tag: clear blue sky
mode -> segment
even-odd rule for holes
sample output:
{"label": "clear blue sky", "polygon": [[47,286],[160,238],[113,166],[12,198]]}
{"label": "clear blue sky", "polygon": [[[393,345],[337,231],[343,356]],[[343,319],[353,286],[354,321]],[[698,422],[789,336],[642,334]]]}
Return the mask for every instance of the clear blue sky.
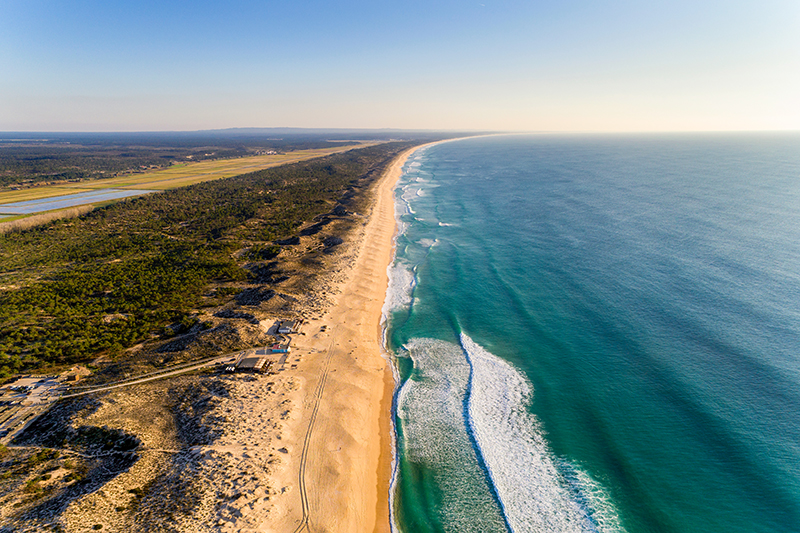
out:
{"label": "clear blue sky", "polygon": [[797,0],[721,1],[449,0],[235,1],[88,1],[0,0],[0,131],[81,131],[186,130],[234,127],[334,127],[588,131],[727,130],[800,129],[800,4]]}

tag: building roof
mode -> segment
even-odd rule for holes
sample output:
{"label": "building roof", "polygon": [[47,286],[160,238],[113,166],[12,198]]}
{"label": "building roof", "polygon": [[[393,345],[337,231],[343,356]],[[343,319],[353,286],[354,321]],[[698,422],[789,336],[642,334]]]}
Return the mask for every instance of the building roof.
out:
{"label": "building roof", "polygon": [[249,370],[249,369],[258,370],[262,368],[266,362],[266,358],[253,356],[254,357],[247,357],[243,359],[238,363],[237,367],[238,369]]}

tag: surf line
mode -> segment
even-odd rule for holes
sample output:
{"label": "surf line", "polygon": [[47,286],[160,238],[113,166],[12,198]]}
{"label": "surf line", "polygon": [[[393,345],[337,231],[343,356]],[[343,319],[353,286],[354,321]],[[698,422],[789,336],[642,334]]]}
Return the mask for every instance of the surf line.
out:
{"label": "surf line", "polygon": [[[394,209],[396,225],[394,235],[391,261],[387,267],[388,283],[381,320],[381,343],[382,355],[389,361],[395,383],[395,388],[392,398],[391,416],[392,470],[389,489],[389,512],[390,528],[392,533],[402,533],[398,525],[395,510],[395,498],[399,473],[397,417],[398,400],[401,393],[408,380],[401,384],[399,370],[395,360],[396,356],[388,350],[389,326],[390,315],[394,310],[391,304],[397,301],[397,291],[402,289],[394,281],[393,271],[397,258],[397,249],[398,239],[408,229],[408,225],[401,220],[401,211],[412,214],[414,213],[409,201],[401,194],[395,196]],[[407,156],[395,186],[395,193],[398,189],[405,192],[409,184],[403,184],[403,179],[408,176],[409,168],[417,166],[415,158],[420,156],[429,148],[439,144],[492,135],[478,135],[442,140],[425,144],[409,149]],[[408,288],[408,300],[409,314],[414,300],[413,294],[417,280],[417,264],[411,268],[411,284]],[[508,528],[508,523],[503,511],[503,518]],[[490,483],[495,499],[494,485]],[[403,204],[404,210],[398,209]]]}
{"label": "surf line", "polygon": [[475,453],[479,467],[483,473],[487,484],[496,503],[500,509],[504,524],[508,533],[513,533],[513,529],[510,522],[507,514],[507,510],[495,484],[491,471],[484,457],[482,448],[478,442],[470,412],[470,403],[472,399],[473,389],[473,382],[475,371],[474,363],[467,348],[464,345],[464,340],[465,334],[459,330],[459,346],[469,366],[469,376],[463,402],[462,414],[465,427],[470,443]]}

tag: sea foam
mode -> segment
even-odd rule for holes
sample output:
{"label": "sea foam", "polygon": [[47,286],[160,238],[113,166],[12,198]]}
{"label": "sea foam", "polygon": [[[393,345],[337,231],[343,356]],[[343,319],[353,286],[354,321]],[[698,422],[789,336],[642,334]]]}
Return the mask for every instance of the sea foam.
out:
{"label": "sea foam", "polygon": [[549,450],[538,421],[526,408],[531,402],[532,388],[522,375],[509,363],[495,356],[477,344],[467,334],[461,334],[461,344],[471,371],[467,402],[468,426],[474,438],[484,465],[488,471],[508,523],[514,533],[542,532],[611,532],[622,531],[619,520],[601,486],[573,465],[568,465],[569,479],[565,476],[557,461]]}
{"label": "sea foam", "polygon": [[388,285],[385,300],[382,310],[382,314],[385,320],[393,311],[409,307],[413,300],[413,291],[416,284],[416,279],[414,269],[400,262],[396,262],[387,267],[388,281]]}
{"label": "sea foam", "polygon": [[412,339],[399,355],[412,358],[414,370],[397,395],[397,416],[402,432],[400,450],[406,460],[429,469],[442,492],[441,519],[446,531],[510,531],[514,533],[587,532],[611,533],[623,531],[615,511],[601,485],[580,469],[553,456],[548,447],[537,420],[526,410],[532,395],[532,387],[512,365],[488,352],[466,335],[461,335],[461,346],[435,339]]}
{"label": "sea foam", "polygon": [[464,423],[463,403],[469,379],[470,370],[459,347],[454,344],[432,339],[412,339],[400,355],[411,357],[414,367],[412,375],[402,386],[397,396],[396,411],[401,434],[400,452],[405,460],[428,470],[440,489],[442,501],[437,502],[443,530],[450,532],[486,532],[507,530],[501,510],[477,458]]}

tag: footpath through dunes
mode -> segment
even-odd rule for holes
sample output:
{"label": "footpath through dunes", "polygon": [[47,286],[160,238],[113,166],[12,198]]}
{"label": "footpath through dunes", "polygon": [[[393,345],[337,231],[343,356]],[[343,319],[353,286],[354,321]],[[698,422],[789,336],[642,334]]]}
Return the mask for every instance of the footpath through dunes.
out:
{"label": "footpath through dunes", "polygon": [[405,160],[413,149],[405,152],[394,161],[377,186],[374,208],[362,232],[352,267],[341,284],[335,302],[328,313],[307,323],[304,329],[306,336],[296,338],[298,352],[303,352],[307,359],[297,368],[298,376],[305,384],[294,450],[295,463],[281,474],[289,478],[274,484],[298,487],[282,497],[293,500],[283,504],[292,510],[270,525],[275,531],[318,531],[343,532],[389,531],[389,483],[391,472],[391,448],[390,415],[394,383],[388,360],[382,356],[380,322],[382,308],[388,282],[386,269],[391,259],[395,227],[393,190]]}
{"label": "footpath through dunes", "polygon": [[[128,196],[172,189],[212,180],[221,179],[291,163],[299,162],[323,156],[378,144],[377,142],[363,142],[359,144],[293,151],[284,153],[184,163],[164,169],[132,174],[111,178],[28,188],[20,190],[10,190],[0,191],[0,214],[16,215],[43,212],[96,203],[104,203]],[[49,200],[37,202],[31,202],[45,199]]]}

